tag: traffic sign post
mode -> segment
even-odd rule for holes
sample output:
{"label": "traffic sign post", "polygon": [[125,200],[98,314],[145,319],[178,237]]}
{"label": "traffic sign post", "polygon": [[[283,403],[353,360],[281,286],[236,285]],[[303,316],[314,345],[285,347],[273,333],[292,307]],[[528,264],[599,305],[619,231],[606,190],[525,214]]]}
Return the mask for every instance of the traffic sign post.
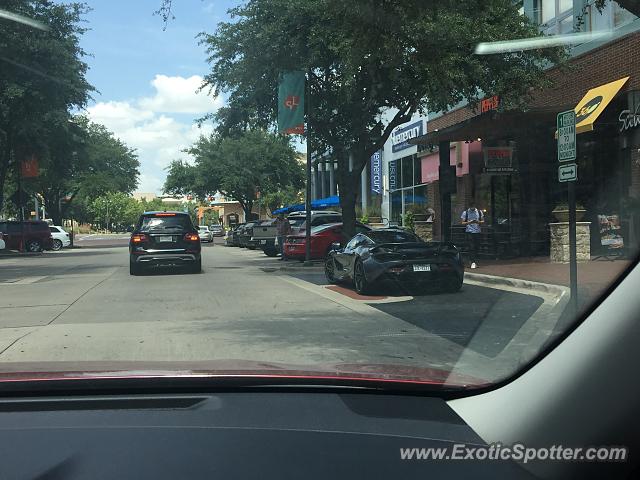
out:
{"label": "traffic sign post", "polygon": [[577,164],[573,163],[568,164],[563,164],[559,166],[558,173],[558,182],[575,182],[577,179]]}
{"label": "traffic sign post", "polygon": [[557,143],[558,161],[563,162],[572,161],[576,159],[576,118],[574,110],[571,110],[562,112],[557,115],[557,131],[558,139]]}
{"label": "traffic sign post", "polygon": [[577,280],[577,250],[576,227],[576,213],[575,182],[577,179],[577,163],[562,163],[565,162],[573,162],[577,157],[576,132],[576,117],[574,109],[568,111],[562,112],[557,115],[557,152],[558,160],[561,164],[558,170],[558,178],[559,182],[568,182],[568,188],[569,220],[569,249],[570,257],[569,261],[570,271],[570,304],[575,315],[578,311]]}

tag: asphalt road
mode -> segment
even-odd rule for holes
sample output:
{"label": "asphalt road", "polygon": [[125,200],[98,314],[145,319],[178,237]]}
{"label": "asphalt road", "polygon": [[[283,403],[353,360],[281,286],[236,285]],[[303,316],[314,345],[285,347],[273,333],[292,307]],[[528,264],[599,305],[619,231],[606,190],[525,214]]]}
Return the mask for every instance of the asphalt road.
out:
{"label": "asphalt road", "polygon": [[203,274],[193,275],[177,270],[161,270],[139,277],[129,276],[126,246],[108,247],[96,239],[95,247],[45,253],[38,257],[0,258],[0,362],[113,361],[199,361],[235,359],[288,363],[297,365],[349,363],[390,364],[449,369],[492,381],[511,372],[544,339],[540,332],[551,332],[553,319],[540,315],[545,298],[530,293],[466,283],[457,294],[429,294],[412,297],[401,291],[383,290],[377,297],[360,298],[348,287],[326,287],[320,268],[305,269],[296,262],[281,262],[255,251],[212,245],[203,246]]}

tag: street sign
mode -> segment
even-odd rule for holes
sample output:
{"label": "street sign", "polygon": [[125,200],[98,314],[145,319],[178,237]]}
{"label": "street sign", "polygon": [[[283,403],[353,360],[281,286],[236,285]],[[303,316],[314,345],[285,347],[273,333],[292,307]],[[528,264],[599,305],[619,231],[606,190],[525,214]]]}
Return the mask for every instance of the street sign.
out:
{"label": "street sign", "polygon": [[576,160],[576,116],[574,110],[570,110],[568,111],[562,112],[557,115],[557,130],[558,134],[557,141],[558,161],[561,162]]}
{"label": "street sign", "polygon": [[558,178],[559,182],[573,182],[577,180],[577,164],[573,163],[569,164],[564,164],[558,167]]}

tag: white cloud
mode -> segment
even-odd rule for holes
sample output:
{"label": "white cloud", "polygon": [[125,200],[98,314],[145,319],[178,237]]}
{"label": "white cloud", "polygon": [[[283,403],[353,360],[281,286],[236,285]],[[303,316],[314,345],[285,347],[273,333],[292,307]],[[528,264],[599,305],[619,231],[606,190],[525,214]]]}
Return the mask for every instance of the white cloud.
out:
{"label": "white cloud", "polygon": [[[201,77],[193,76],[188,78],[157,75],[151,83],[156,91],[154,96],[126,101],[114,101],[100,102],[88,108],[88,114],[91,120],[104,125],[129,146],[136,149],[141,163],[141,172],[138,191],[160,193],[166,176],[165,169],[173,159],[193,160],[183,150],[188,147],[202,134],[211,134],[212,126],[208,124],[199,129],[192,119],[205,113],[213,112],[223,104],[221,100],[211,98],[202,93],[196,94],[195,91],[202,81]],[[185,120],[185,114],[193,114],[194,118],[189,118]]]}
{"label": "white cloud", "polygon": [[186,78],[178,76],[171,77],[164,75],[156,75],[151,84],[155,89],[156,93],[153,97],[143,98],[139,101],[140,107],[146,109],[156,112],[165,112],[199,114],[203,114],[221,107],[221,100],[215,99],[207,95],[206,91],[198,91],[202,84],[203,77],[196,75]]}

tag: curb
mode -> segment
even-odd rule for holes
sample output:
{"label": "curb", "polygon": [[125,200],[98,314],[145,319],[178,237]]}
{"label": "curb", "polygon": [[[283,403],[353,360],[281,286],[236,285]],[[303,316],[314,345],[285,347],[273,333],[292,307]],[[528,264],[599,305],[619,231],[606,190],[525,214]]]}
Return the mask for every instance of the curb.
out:
{"label": "curb", "polygon": [[562,295],[568,293],[569,288],[564,286],[544,283],[521,279],[491,275],[465,272],[463,278],[492,285],[498,285],[507,286],[515,288],[532,290],[546,294],[557,295]]}
{"label": "curb", "polygon": [[10,251],[6,252],[0,252],[0,258],[9,258],[30,257],[40,256],[44,253],[42,252],[17,252]]}

